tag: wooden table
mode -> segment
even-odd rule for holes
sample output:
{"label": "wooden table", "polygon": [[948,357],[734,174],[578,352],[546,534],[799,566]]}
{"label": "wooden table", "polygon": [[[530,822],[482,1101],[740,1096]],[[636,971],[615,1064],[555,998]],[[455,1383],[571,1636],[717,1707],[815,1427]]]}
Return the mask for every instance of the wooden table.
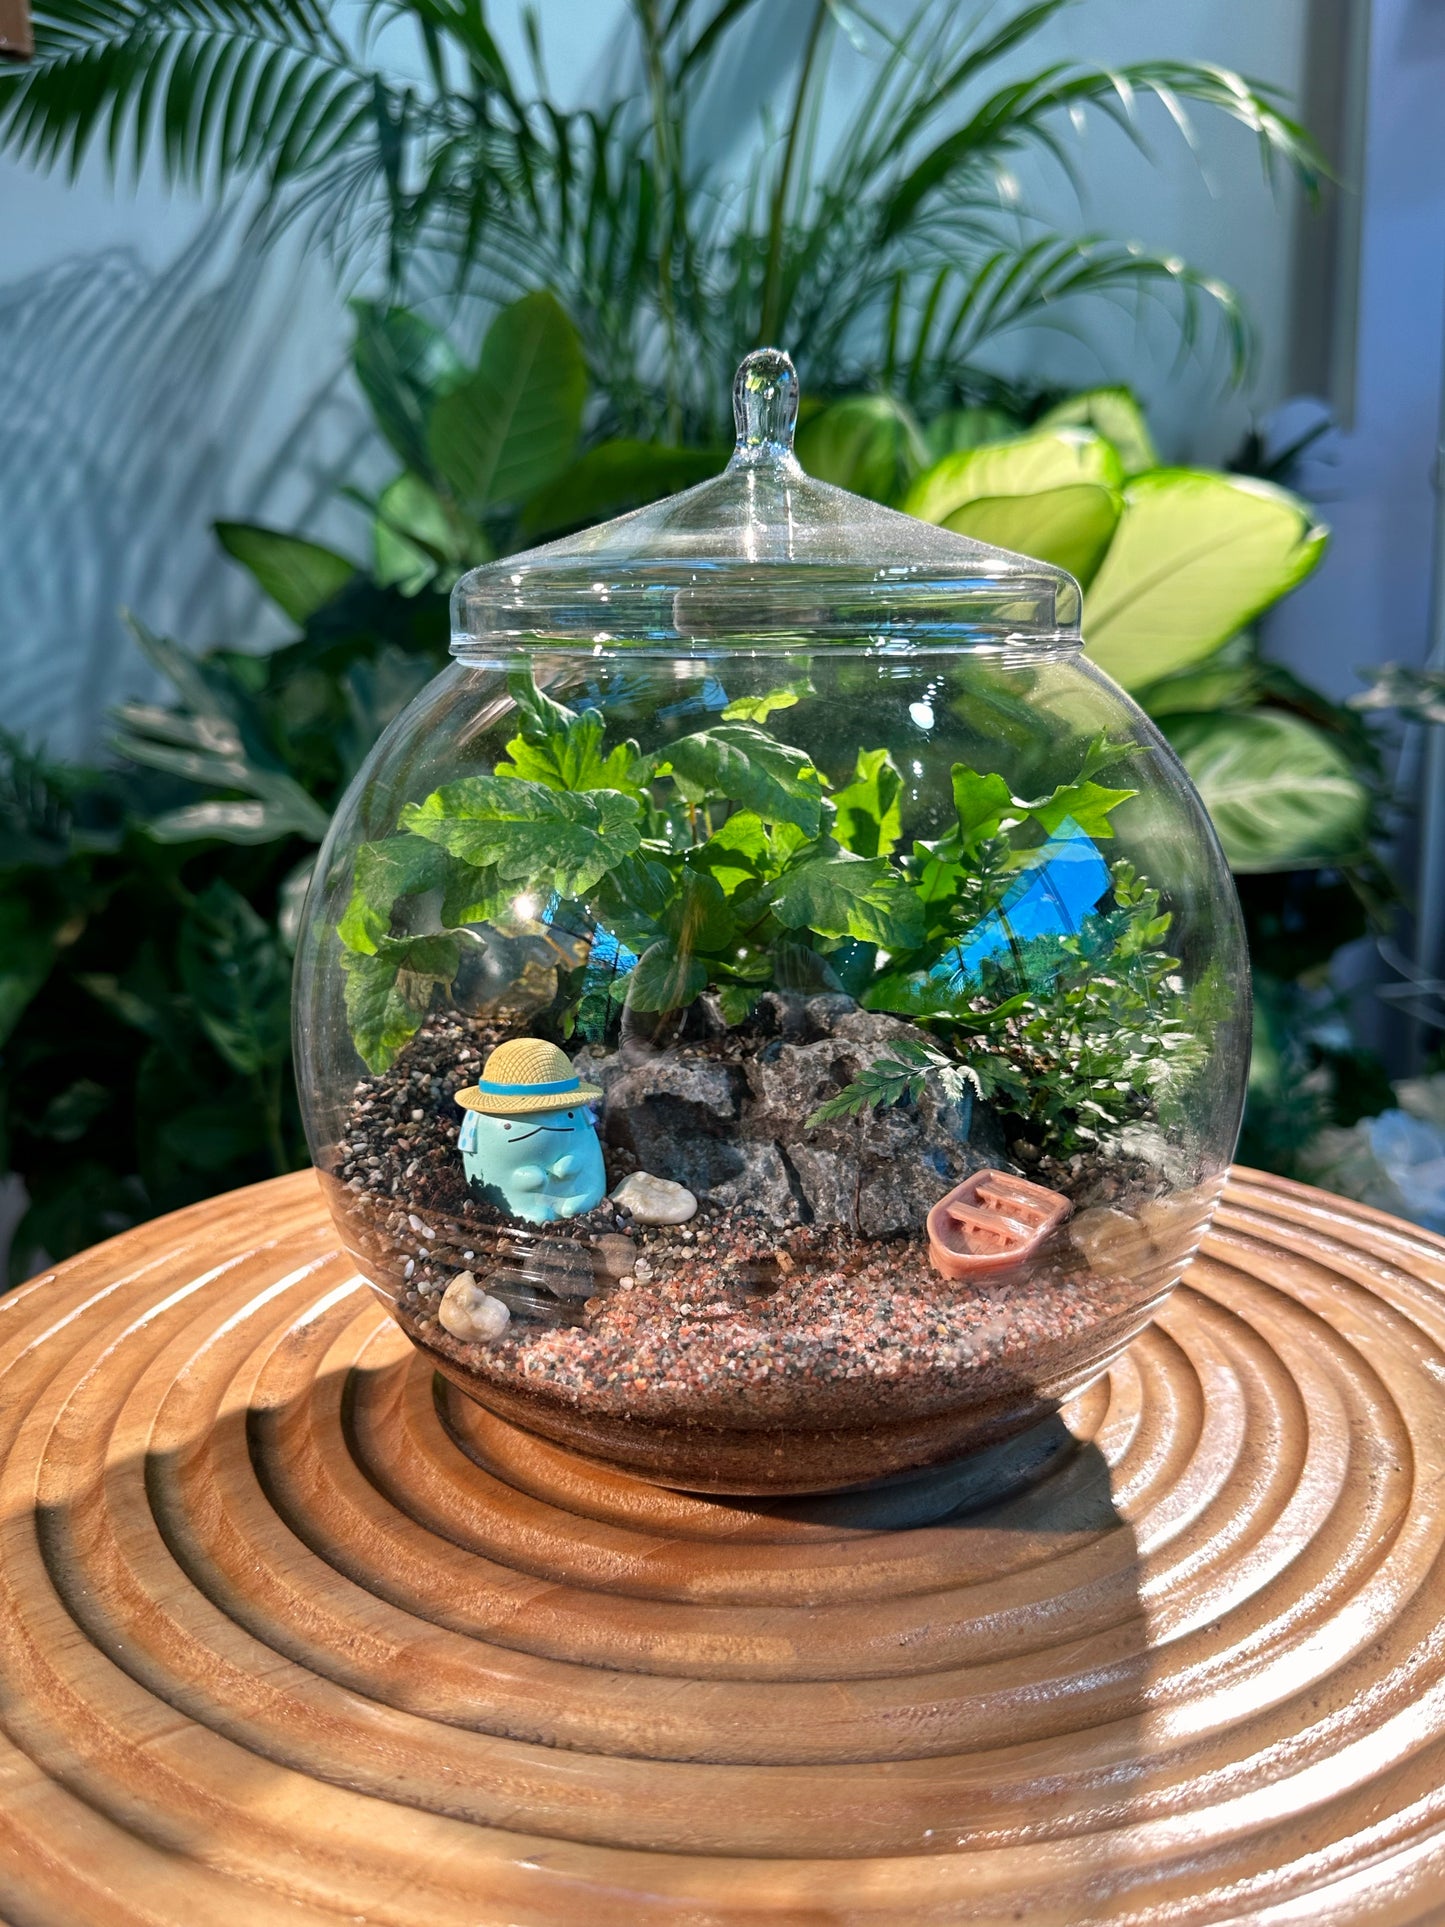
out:
{"label": "wooden table", "polygon": [[1057,1422],[962,1468],[878,1494],[757,1509],[666,1493],[586,1468],[471,1408],[434,1379],[341,1258],[309,1173],[233,1194],[128,1233],[0,1301],[4,1505],[0,1576],[0,1914],[15,1927],[267,1927],[267,1923],[738,1927],[742,1924],[1445,1921],[1445,1242],[1308,1189],[1238,1172],[1202,1257],[1153,1329]]}

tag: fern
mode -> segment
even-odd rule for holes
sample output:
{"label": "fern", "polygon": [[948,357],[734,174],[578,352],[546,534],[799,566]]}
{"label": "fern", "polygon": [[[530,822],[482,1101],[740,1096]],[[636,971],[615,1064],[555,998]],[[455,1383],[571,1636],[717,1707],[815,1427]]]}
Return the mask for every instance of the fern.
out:
{"label": "fern", "polygon": [[827,1100],[805,1119],[806,1129],[895,1105],[907,1098],[921,1098],[931,1078],[935,1080],[946,1102],[958,1102],[970,1091],[981,1099],[984,1091],[977,1072],[965,1065],[958,1065],[939,1048],[920,1039],[903,1039],[891,1047],[895,1055],[880,1057],[834,1097]]}

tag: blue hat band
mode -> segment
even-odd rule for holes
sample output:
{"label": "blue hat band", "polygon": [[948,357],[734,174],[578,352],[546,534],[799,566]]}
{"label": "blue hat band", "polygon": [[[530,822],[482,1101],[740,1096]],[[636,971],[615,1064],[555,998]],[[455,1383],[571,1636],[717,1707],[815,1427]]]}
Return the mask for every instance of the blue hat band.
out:
{"label": "blue hat band", "polygon": [[532,1083],[500,1083],[479,1079],[474,1087],[485,1094],[508,1096],[559,1094],[579,1090],[581,1079],[575,1075],[570,1078],[550,1082]]}

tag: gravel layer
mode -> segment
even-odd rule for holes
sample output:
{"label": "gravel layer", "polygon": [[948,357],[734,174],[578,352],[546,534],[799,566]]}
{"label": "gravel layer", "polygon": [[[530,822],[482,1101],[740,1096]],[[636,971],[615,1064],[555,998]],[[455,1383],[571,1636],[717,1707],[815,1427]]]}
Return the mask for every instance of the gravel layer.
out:
{"label": "gravel layer", "polygon": [[[1070,1356],[1093,1357],[1173,1280],[1183,1244],[1117,1271],[1089,1261],[1064,1226],[1026,1266],[960,1286],[934,1274],[922,1235],[865,1240],[843,1225],[771,1223],[739,1203],[707,1200],[687,1227],[640,1227],[610,1201],[564,1227],[528,1228],[506,1220],[470,1192],[457,1150],[456,1090],[475,1080],[495,1036],[448,1012],[434,1015],[388,1074],[359,1082],[333,1168],[335,1204],[358,1258],[414,1340],[441,1356],[486,1399],[488,1386],[602,1420],[725,1428],[850,1428],[943,1414],[1064,1373]],[[436,1306],[449,1280],[466,1269],[511,1304],[514,1319],[501,1340],[488,1346],[458,1342],[437,1323]],[[547,1289],[559,1266],[571,1273],[565,1295]],[[1122,1185],[1106,1173],[1096,1188],[1113,1200]],[[609,1178],[614,1185],[625,1174],[609,1149]],[[592,1290],[576,1280],[590,1263]]]}

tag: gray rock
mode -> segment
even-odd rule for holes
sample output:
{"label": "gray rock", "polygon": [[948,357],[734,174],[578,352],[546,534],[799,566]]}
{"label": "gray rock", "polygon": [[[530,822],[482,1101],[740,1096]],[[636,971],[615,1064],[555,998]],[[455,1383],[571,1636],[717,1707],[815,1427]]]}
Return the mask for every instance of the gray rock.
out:
{"label": "gray rock", "polygon": [[714,1185],[709,1194],[711,1202],[725,1207],[738,1206],[780,1225],[796,1224],[807,1220],[806,1205],[797,1188],[789,1164],[775,1141],[750,1139],[740,1139],[736,1146],[738,1169],[736,1174]]}
{"label": "gray rock", "polygon": [[744,1208],[780,1226],[798,1223],[853,1224],[873,1238],[920,1230],[933,1203],[970,1172],[993,1160],[969,1142],[968,1106],[940,1103],[932,1090],[884,1111],[807,1129],[806,1118],[900,1040],[924,1034],[899,1018],[864,1010],[845,995],[769,992],[756,1013],[766,1041],[745,1063],[628,1045],[607,1057],[585,1052],[575,1061],[579,1073],[600,1083],[605,1091],[604,1142],[647,1171],[668,1178],[717,1205]]}

